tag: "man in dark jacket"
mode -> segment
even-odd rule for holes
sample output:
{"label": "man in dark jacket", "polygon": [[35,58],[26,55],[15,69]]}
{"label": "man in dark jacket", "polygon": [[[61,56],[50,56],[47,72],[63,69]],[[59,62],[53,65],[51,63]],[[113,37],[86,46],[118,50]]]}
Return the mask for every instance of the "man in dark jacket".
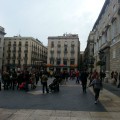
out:
{"label": "man in dark jacket", "polygon": [[86,93],[86,89],[87,81],[88,74],[85,70],[81,73],[80,78],[82,85],[83,93]]}
{"label": "man in dark jacket", "polygon": [[46,92],[49,93],[48,87],[47,84],[48,79],[45,73],[44,72],[41,79],[43,88],[43,95],[45,91],[46,88]]}

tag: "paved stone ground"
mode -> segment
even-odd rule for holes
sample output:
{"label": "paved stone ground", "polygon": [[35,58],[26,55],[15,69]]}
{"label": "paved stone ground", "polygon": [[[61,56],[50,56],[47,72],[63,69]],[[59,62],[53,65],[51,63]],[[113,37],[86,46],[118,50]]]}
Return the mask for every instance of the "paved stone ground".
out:
{"label": "paved stone ground", "polygon": [[16,91],[18,90],[12,91],[1,91],[0,94],[0,120],[120,120],[120,97],[112,92],[104,88],[101,92],[99,101],[100,101],[96,106],[94,103],[94,98],[92,88],[87,89],[87,94],[83,94],[82,91],[81,86],[75,84],[75,81],[71,81],[68,83],[65,84],[67,85],[60,86],[60,92],[58,93],[53,93],[45,94],[43,95],[41,91],[41,86],[39,85],[37,89],[34,91],[30,91],[27,93],[23,91]]}

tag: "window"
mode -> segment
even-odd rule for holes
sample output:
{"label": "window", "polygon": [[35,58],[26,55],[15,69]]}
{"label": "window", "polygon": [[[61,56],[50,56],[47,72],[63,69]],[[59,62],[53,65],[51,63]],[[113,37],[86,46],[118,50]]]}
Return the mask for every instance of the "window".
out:
{"label": "window", "polygon": [[67,52],[67,46],[64,47],[64,52]]}
{"label": "window", "polygon": [[15,64],[15,60],[13,60],[13,64]]}
{"label": "window", "polygon": [[60,53],[59,54],[58,52],[57,57],[60,58]]}
{"label": "window", "polygon": [[74,65],[74,60],[71,60],[70,63],[72,65]]}
{"label": "window", "polygon": [[9,61],[8,59],[7,64],[10,64],[10,60]]}
{"label": "window", "polygon": [[60,65],[61,63],[61,61],[59,60],[57,60],[57,65]]}
{"label": "window", "polygon": [[54,41],[52,41],[51,44],[51,48],[55,47],[54,46]]}
{"label": "window", "polygon": [[64,60],[63,63],[65,65],[67,65],[67,60]]}
{"label": "window", "polygon": [[67,41],[65,41],[64,45],[67,45]]}
{"label": "window", "polygon": [[67,58],[67,53],[64,53],[64,57]]}
{"label": "window", "polygon": [[21,61],[19,59],[18,62],[19,66],[21,63]]}

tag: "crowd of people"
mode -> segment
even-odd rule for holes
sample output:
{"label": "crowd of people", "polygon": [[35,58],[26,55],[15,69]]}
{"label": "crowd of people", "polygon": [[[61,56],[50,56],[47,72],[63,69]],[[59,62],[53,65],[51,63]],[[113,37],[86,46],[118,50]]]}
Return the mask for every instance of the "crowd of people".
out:
{"label": "crowd of people", "polygon": [[[46,92],[47,93],[51,92],[50,91],[49,89],[54,90],[55,88],[58,92],[59,90],[59,85],[63,80],[65,84],[68,80],[75,80],[76,85],[77,84],[81,84],[82,86],[83,93],[86,93],[86,88],[91,87],[92,85],[95,95],[95,104],[97,103],[99,96],[100,91],[102,88],[102,82],[105,77],[105,74],[102,72],[98,73],[95,69],[94,72],[93,72],[88,73],[87,71],[84,70],[82,71],[74,71],[66,72],[68,71],[59,72],[55,71],[57,72],[49,71],[50,72],[44,71],[31,71],[33,72],[25,71],[16,71],[14,70],[10,71],[3,71],[1,75],[0,73],[0,91],[3,84],[4,90],[8,90],[10,89],[14,90],[16,89],[20,90],[22,89],[26,91],[30,91],[29,84],[31,85],[31,89],[35,89],[37,86],[39,80],[41,82],[43,94]],[[111,78],[114,78],[116,82],[119,77],[119,81],[120,79],[120,74],[119,74],[116,72],[112,72],[111,74]],[[53,83],[51,83],[48,87],[48,83],[47,82],[49,77],[54,79]],[[89,83],[87,87],[87,84],[87,80],[89,80]],[[118,87],[120,87],[120,84],[118,84]]]}

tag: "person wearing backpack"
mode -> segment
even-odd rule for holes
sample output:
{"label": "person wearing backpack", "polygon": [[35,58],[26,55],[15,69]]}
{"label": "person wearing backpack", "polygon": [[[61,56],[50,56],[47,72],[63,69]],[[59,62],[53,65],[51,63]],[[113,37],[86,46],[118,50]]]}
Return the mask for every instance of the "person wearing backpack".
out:
{"label": "person wearing backpack", "polygon": [[97,104],[99,97],[100,91],[102,88],[102,82],[99,78],[99,75],[95,77],[88,87],[94,86],[93,89],[94,89],[95,97],[95,104]]}

